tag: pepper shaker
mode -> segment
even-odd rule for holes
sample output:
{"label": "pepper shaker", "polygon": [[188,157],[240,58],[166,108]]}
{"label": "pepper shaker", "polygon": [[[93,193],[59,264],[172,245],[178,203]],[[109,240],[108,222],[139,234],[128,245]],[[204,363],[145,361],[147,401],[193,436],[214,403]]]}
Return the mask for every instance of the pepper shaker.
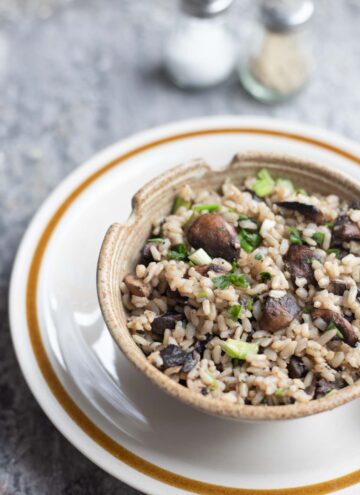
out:
{"label": "pepper shaker", "polygon": [[309,79],[312,71],[312,58],[308,35],[308,23],[314,13],[314,5],[312,0],[262,0],[259,15],[260,22],[254,31],[254,38],[249,45],[251,49],[248,55],[238,68],[240,80],[243,86],[254,98],[267,103],[282,101],[299,92]]}
{"label": "pepper shaker", "polygon": [[236,45],[234,37],[227,25],[227,12],[234,0],[181,0],[177,21],[176,25],[167,42],[164,53],[164,64],[167,74],[176,85],[182,88],[201,88],[215,85],[226,79],[234,69],[236,60]]}

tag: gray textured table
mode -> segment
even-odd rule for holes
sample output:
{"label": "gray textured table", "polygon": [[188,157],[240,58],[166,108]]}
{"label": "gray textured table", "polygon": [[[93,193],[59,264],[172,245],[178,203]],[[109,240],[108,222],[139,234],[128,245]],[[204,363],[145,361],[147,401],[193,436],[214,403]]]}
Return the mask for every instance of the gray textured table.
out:
{"label": "gray textured table", "polygon": [[[30,393],[18,368],[11,344],[7,319],[7,293],[11,267],[17,245],[32,215],[51,190],[75,167],[98,150],[131,133],[173,120],[212,114],[243,114],[270,115],[322,126],[339,132],[353,139],[360,139],[360,44],[359,40],[360,0],[317,0],[318,10],[315,22],[315,35],[318,66],[316,76],[308,89],[297,100],[275,107],[265,107],[248,98],[241,90],[235,78],[218,88],[199,93],[185,93],[174,88],[163,76],[159,67],[163,37],[173,16],[172,2],[165,0],[0,0],[0,326],[0,494],[47,494],[58,495],[133,494],[137,492],[109,476],[79,453],[59,434],[42,412]],[[237,0],[235,12],[245,29],[253,8],[254,0]]]}

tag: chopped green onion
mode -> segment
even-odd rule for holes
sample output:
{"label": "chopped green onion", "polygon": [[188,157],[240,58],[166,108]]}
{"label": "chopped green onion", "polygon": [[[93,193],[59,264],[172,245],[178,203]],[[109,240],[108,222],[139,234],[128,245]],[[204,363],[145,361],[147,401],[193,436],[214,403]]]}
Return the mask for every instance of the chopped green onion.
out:
{"label": "chopped green onion", "polygon": [[199,212],[207,211],[210,212],[217,211],[222,206],[219,204],[205,204],[201,205],[194,205],[193,208],[194,211]]}
{"label": "chopped green onion", "polygon": [[238,320],[243,308],[242,306],[238,304],[238,305],[231,306],[228,311],[230,316],[233,321],[237,321]]}
{"label": "chopped green onion", "polygon": [[324,241],[325,235],[323,232],[315,232],[312,237],[312,239],[314,239],[319,246],[323,246],[322,245]]}
{"label": "chopped green onion", "polygon": [[278,397],[280,397],[284,396],[285,392],[285,389],[281,388],[277,388],[275,391],[274,395]]}
{"label": "chopped green onion", "polygon": [[172,259],[180,261],[184,261],[188,258],[188,253],[186,247],[183,243],[180,243],[172,248],[168,253],[168,259]]}
{"label": "chopped green onion", "polygon": [[233,260],[231,264],[232,264],[232,272],[235,272],[239,267],[237,260]]}
{"label": "chopped green onion", "polygon": [[204,291],[201,292],[196,295],[196,298],[199,299],[206,297],[206,292]]}
{"label": "chopped green onion", "polygon": [[296,192],[299,194],[306,196],[308,196],[308,194],[304,189],[300,188],[299,188],[295,190],[297,191]]}
{"label": "chopped green onion", "polygon": [[262,281],[264,282],[272,279],[272,275],[268,272],[261,272],[260,275]]}
{"label": "chopped green onion", "polygon": [[335,253],[337,255],[340,253],[340,249],[336,248],[331,248],[326,251],[328,255],[329,254]]}
{"label": "chopped green onion", "polygon": [[259,344],[255,343],[249,343],[244,341],[232,339],[228,339],[223,345],[223,349],[230,357],[239,359],[244,360],[247,356],[254,355],[258,354],[259,350]]}
{"label": "chopped green onion", "polygon": [[332,229],[334,225],[335,224],[331,222],[327,222],[326,224],[325,222],[325,226],[330,229]]}
{"label": "chopped green onion", "polygon": [[274,188],[274,181],[269,173],[266,169],[261,169],[257,174],[257,179],[253,185],[252,184],[252,189],[255,193],[257,196],[262,197],[266,196],[272,193],[272,192]]}
{"label": "chopped green onion", "polygon": [[213,278],[212,281],[215,287],[220,289],[224,289],[232,285],[243,288],[248,288],[249,284],[244,275],[240,274],[239,274],[232,273],[228,274],[216,277]]}
{"label": "chopped green onion", "polygon": [[294,186],[291,180],[279,178],[278,177],[275,181],[275,184],[281,186],[282,186],[289,190],[290,194],[292,192],[294,192]]}
{"label": "chopped green onion", "polygon": [[239,216],[238,220],[241,221],[249,220],[251,219],[247,216],[243,214],[239,214]]}
{"label": "chopped green onion", "polygon": [[337,390],[335,389],[333,389],[331,390],[324,395],[327,397],[329,397],[337,393]]}
{"label": "chopped green onion", "polygon": [[263,256],[262,253],[258,252],[257,254],[256,252],[255,259],[255,260],[259,261],[263,260]]}
{"label": "chopped green onion", "polygon": [[172,212],[175,213],[180,207],[184,207],[188,210],[191,206],[191,202],[186,200],[180,196],[177,196],[174,203]]}
{"label": "chopped green onion", "polygon": [[306,257],[306,261],[308,264],[312,264],[313,261],[317,261],[317,259],[313,257],[308,257],[307,259]]}
{"label": "chopped green onion", "polygon": [[204,249],[201,248],[196,251],[193,254],[189,255],[189,260],[191,261],[197,265],[206,265],[211,263],[212,262],[212,258],[208,255]]}
{"label": "chopped green onion", "polygon": [[294,227],[290,227],[289,230],[290,234],[289,239],[291,244],[294,244],[298,245],[303,244],[303,240],[301,239],[299,231]]}
{"label": "chopped green onion", "polygon": [[344,340],[344,337],[342,333],[338,328],[333,321],[330,321],[330,322],[327,327],[325,331],[326,332],[333,330],[336,330],[336,335],[340,340]]}
{"label": "chopped green onion", "polygon": [[304,307],[302,310],[303,313],[306,314],[310,314],[312,309],[311,307]]}
{"label": "chopped green onion", "polygon": [[253,309],[253,298],[251,297],[250,296],[247,300],[246,305],[246,309],[251,312]]}
{"label": "chopped green onion", "polygon": [[250,231],[246,229],[241,229],[239,234],[238,235],[239,241],[240,239],[240,244],[241,248],[245,250],[248,253],[250,253],[261,244],[261,237],[258,231]]}
{"label": "chopped green onion", "polygon": [[153,243],[161,243],[165,241],[163,238],[157,237],[159,238],[154,238],[148,239],[147,243],[148,242]]}
{"label": "chopped green onion", "polygon": [[218,387],[218,383],[215,377],[207,370],[203,370],[202,372],[204,381],[212,390],[216,390]]}

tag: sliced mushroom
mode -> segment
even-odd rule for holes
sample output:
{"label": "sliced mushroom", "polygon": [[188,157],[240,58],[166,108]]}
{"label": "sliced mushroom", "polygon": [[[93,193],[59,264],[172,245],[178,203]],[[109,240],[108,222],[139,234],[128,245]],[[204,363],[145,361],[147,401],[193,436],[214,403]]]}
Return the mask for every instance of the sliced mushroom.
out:
{"label": "sliced mushroom", "polygon": [[185,305],[188,299],[187,297],[182,296],[178,290],[172,291],[170,288],[166,290],[166,295],[168,299],[168,304],[173,305]]}
{"label": "sliced mushroom", "polygon": [[360,241],[360,230],[357,224],[351,221],[351,220],[347,214],[338,216],[332,229],[332,234],[331,245],[334,246],[340,245],[344,242],[347,242],[353,240]]}
{"label": "sliced mushroom", "polygon": [[331,281],[327,289],[329,289],[327,290],[335,295],[337,295],[342,296],[347,289],[348,289],[347,285],[344,281],[336,279],[336,280]]}
{"label": "sliced mushroom", "polygon": [[355,347],[358,341],[358,338],[352,327],[351,323],[338,313],[335,312],[328,309],[317,308],[312,311],[311,315],[313,319],[321,318],[328,323],[333,322],[340,331],[344,337],[344,341],[350,346]]}
{"label": "sliced mushroom", "polygon": [[320,209],[313,205],[303,203],[294,201],[285,201],[276,203],[279,207],[299,212],[301,214],[308,219],[313,221],[318,224],[326,223],[326,219]]}
{"label": "sliced mushroom", "polygon": [[341,378],[339,376],[334,382],[330,382],[323,378],[319,378],[316,383],[315,388],[315,398],[318,399],[325,396],[326,395],[333,390],[335,390],[343,388],[346,386],[346,382]]}
{"label": "sliced mushroom", "polygon": [[131,294],[140,297],[147,297],[150,295],[151,291],[151,285],[138,278],[134,275],[129,274],[125,277],[124,281],[128,289]]}
{"label": "sliced mushroom", "polygon": [[289,363],[287,367],[288,369],[288,374],[290,378],[294,379],[298,379],[302,378],[306,375],[307,371],[307,368],[300,357],[294,356],[292,356]]}
{"label": "sliced mushroom", "polygon": [[360,210],[360,200],[356,200],[352,202],[351,202],[349,206],[349,210],[350,209]]}
{"label": "sliced mushroom", "polygon": [[182,350],[179,346],[173,344],[169,344],[169,345],[160,351],[160,355],[163,361],[164,370],[165,369],[178,366],[183,366],[185,362],[187,355],[186,351]]}
{"label": "sliced mushroom", "polygon": [[276,331],[286,327],[292,322],[300,310],[294,297],[290,295],[286,295],[278,299],[267,297],[263,308],[263,312],[259,324],[260,328],[272,332],[276,332]]}
{"label": "sliced mushroom", "polygon": [[209,264],[211,265],[206,265],[196,266],[194,267],[195,271],[196,271],[202,275],[206,275],[209,271],[212,271],[216,273],[226,273],[227,270],[223,266],[214,264]]}
{"label": "sliced mushroom", "polygon": [[190,245],[196,249],[203,248],[212,258],[219,257],[231,262],[239,256],[240,250],[239,242],[235,230],[221,215],[210,213],[199,216],[194,220],[188,229],[187,234],[187,239]]}
{"label": "sliced mushroom", "polygon": [[311,258],[319,259],[319,257],[310,247],[303,245],[298,245],[292,244],[289,249],[286,256],[286,261],[287,267],[294,281],[297,278],[306,278],[307,282],[313,285],[316,285],[316,281],[311,263]]}
{"label": "sliced mushroom", "polygon": [[185,317],[181,314],[168,312],[155,318],[151,325],[151,329],[152,333],[162,338],[166,329],[170,329],[171,330],[175,328],[177,322],[183,320]]}
{"label": "sliced mushroom", "polygon": [[182,369],[183,372],[187,374],[191,371],[200,360],[200,356],[196,351],[192,351],[192,352],[187,353]]}
{"label": "sliced mushroom", "polygon": [[194,348],[194,352],[195,351],[202,357],[205,350],[206,346],[211,339],[212,339],[212,335],[210,334],[206,334],[204,340],[198,340]]}

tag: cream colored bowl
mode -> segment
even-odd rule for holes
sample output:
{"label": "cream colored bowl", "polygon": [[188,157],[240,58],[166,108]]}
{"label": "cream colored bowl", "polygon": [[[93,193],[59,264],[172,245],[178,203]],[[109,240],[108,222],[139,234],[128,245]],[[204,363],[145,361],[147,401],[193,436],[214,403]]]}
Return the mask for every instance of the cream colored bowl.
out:
{"label": "cream colored bowl", "polygon": [[175,382],[148,362],[142,351],[134,342],[126,326],[126,310],[122,303],[120,291],[120,282],[137,264],[142,246],[149,236],[153,220],[170,212],[176,192],[183,184],[188,183],[196,190],[218,188],[226,178],[230,178],[235,184],[241,182],[247,176],[252,175],[265,166],[273,177],[288,178],[306,190],[323,194],[335,194],[349,201],[360,198],[360,184],[340,173],[317,164],[286,156],[278,156],[271,154],[237,155],[227,168],[214,172],[203,160],[196,160],[174,168],[148,183],[133,197],[133,212],[125,225],[112,224],[107,232],[100,251],[97,275],[97,286],[99,302],[107,326],[117,344],[130,361],[161,389],[185,403],[205,412],[227,418],[242,420],[276,420],[303,417],[332,409],[360,397],[360,383],[339,390],[336,394],[306,403],[282,406],[248,405],[238,405],[198,394]]}

